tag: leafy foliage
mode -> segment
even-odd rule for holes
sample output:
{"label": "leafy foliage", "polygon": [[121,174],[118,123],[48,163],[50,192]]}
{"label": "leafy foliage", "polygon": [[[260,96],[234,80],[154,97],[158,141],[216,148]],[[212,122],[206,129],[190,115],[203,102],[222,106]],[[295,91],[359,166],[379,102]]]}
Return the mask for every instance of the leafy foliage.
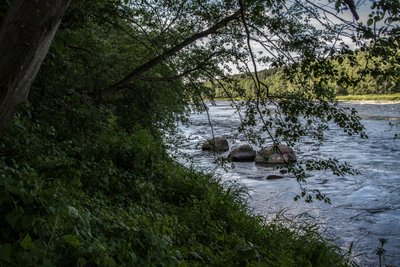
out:
{"label": "leafy foliage", "polygon": [[[309,135],[323,142],[323,131],[335,124],[350,135],[365,135],[356,113],[328,101],[333,99],[332,79],[339,77],[328,57],[352,61],[350,49],[343,43],[337,46],[331,44],[340,41],[337,27],[312,2],[260,1],[132,1],[95,0],[91,1],[72,1],[32,89],[27,102],[0,141],[0,264],[10,266],[175,266],[209,265],[230,266],[342,266],[347,264],[337,247],[311,230],[300,233],[277,224],[265,225],[261,219],[253,216],[247,206],[240,188],[225,186],[212,177],[181,166],[168,157],[164,136],[173,129],[177,121],[183,121],[191,106],[204,109],[203,95],[210,90],[202,83],[207,80],[224,88],[230,98],[233,89],[245,96],[238,82],[229,75],[233,66],[252,77],[255,92],[244,100],[245,114],[240,130],[252,133],[252,127],[261,127],[274,143],[285,142],[291,144]],[[385,43],[397,40],[398,5],[392,0],[387,7],[383,2],[374,3],[377,12],[367,24],[357,25],[355,33],[364,40],[374,39],[374,45],[363,47],[388,58],[391,62],[397,60],[398,42]],[[287,75],[300,89],[275,98],[256,74],[256,63],[276,68],[276,75]],[[314,162],[307,161],[290,169],[302,181],[307,170],[331,169],[338,174],[354,172],[349,166],[333,159]],[[256,57],[251,48],[253,41],[265,50]],[[375,24],[384,19],[386,32],[375,32]],[[315,199],[328,201],[327,197],[319,191],[311,191]],[[309,202],[314,198],[302,187],[302,196]],[[0,5],[0,19],[8,8],[7,2]],[[324,22],[325,31],[312,23],[314,19]],[[264,138],[253,134],[253,141],[262,143]],[[255,72],[251,74],[248,64],[249,60],[254,64]]]}
{"label": "leafy foliage", "polygon": [[234,187],[224,187],[214,178],[182,167],[171,161],[148,131],[140,130],[130,133],[114,126],[112,121],[103,124],[102,128],[78,139],[61,141],[57,130],[49,131],[49,127],[42,121],[32,121],[19,116],[3,141],[3,145],[13,145],[17,152],[12,157],[1,157],[1,218],[1,262],[10,266],[32,265],[55,266],[86,266],[90,264],[99,266],[144,265],[249,265],[286,266],[310,264],[317,266],[341,266],[342,259],[334,246],[324,241],[313,231],[300,235],[278,225],[264,225],[261,220],[252,216],[243,201],[243,191]]}

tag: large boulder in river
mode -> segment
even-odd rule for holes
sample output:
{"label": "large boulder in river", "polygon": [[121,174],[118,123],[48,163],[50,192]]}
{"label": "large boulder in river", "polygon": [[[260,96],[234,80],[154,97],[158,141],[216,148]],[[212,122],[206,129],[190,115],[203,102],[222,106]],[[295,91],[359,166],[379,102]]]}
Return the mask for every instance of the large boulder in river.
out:
{"label": "large boulder in river", "polygon": [[292,163],[296,161],[296,156],[292,148],[282,144],[280,145],[274,145],[263,149],[257,152],[255,159],[256,164],[264,164],[269,165],[269,164],[273,165],[278,164]]}
{"label": "large boulder in river", "polygon": [[247,162],[254,161],[256,154],[255,150],[249,145],[247,144],[243,144],[245,145],[241,145],[235,148],[229,153],[228,158],[233,161],[238,162]]}
{"label": "large boulder in river", "polygon": [[228,140],[222,137],[215,137],[205,141],[202,146],[202,150],[217,151],[228,151],[229,149],[229,145]]}

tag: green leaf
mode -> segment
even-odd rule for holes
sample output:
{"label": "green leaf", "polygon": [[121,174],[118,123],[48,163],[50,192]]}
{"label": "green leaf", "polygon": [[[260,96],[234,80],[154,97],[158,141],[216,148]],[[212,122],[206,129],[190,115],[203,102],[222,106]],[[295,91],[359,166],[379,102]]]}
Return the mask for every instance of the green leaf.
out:
{"label": "green leaf", "polygon": [[342,3],[341,4],[341,0],[339,0],[335,2],[335,8],[338,12],[340,8],[340,7]]}
{"label": "green leaf", "polygon": [[371,17],[369,20],[368,18],[367,25],[370,26],[373,24],[374,21]]}
{"label": "green leaf", "polygon": [[8,184],[5,184],[5,187],[8,192],[18,195],[22,192],[21,191],[18,187]]}
{"label": "green leaf", "polygon": [[5,245],[0,245],[0,259],[1,261],[10,262],[10,257],[12,250],[12,246],[9,244],[3,244]]}
{"label": "green leaf", "polygon": [[24,215],[20,220],[21,225],[23,229],[26,229],[30,227],[33,223],[35,219],[35,217],[31,215]]}
{"label": "green leaf", "polygon": [[106,257],[103,261],[103,265],[107,267],[116,267],[117,265],[113,258],[109,257]]}
{"label": "green leaf", "polygon": [[5,216],[6,221],[8,222],[13,229],[15,229],[15,227],[21,216],[18,211],[19,210],[15,209],[13,210]]}
{"label": "green leaf", "polygon": [[60,55],[60,56],[64,53],[65,49],[65,40],[61,37],[57,37],[56,35],[56,39],[55,37],[53,41],[53,46],[55,50],[56,54]]}
{"label": "green leaf", "polygon": [[48,259],[44,259],[42,266],[43,267],[53,267],[55,266],[53,262],[52,261]]}
{"label": "green leaf", "polygon": [[29,195],[29,194],[25,193],[21,195],[22,200],[24,204],[30,204],[34,202],[33,198]]}
{"label": "green leaf", "polygon": [[76,235],[67,235],[63,236],[63,239],[71,246],[75,248],[78,248],[81,244],[80,240],[79,239]]}
{"label": "green leaf", "polygon": [[21,241],[20,243],[21,247],[27,250],[31,249],[33,247],[32,240],[29,234],[29,232]]}

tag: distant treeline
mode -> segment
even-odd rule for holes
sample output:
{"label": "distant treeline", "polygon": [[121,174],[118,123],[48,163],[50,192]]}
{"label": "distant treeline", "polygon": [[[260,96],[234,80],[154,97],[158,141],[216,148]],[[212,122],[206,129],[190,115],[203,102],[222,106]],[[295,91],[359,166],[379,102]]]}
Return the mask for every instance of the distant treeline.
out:
{"label": "distant treeline", "polygon": [[[258,78],[261,83],[262,95],[267,87],[270,95],[279,95],[304,90],[306,82],[308,86],[315,84],[321,85],[320,79],[325,79],[323,84],[326,88],[326,90],[337,96],[352,95],[385,94],[389,94],[400,93],[400,60],[387,60],[383,57],[374,57],[369,53],[357,50],[354,54],[332,58],[323,63],[322,67],[327,68],[318,75],[315,75],[315,80],[311,81],[307,81],[301,80],[301,71],[311,71],[315,72],[315,65],[311,68],[296,66],[296,71],[292,68],[273,68],[261,70],[257,74]],[[256,91],[256,82],[254,73],[252,73],[253,79],[247,74],[239,74],[231,76],[227,79],[232,82],[223,81],[218,83],[209,81],[205,85],[211,89],[211,94],[216,98],[221,98],[254,96]],[[399,50],[395,55],[400,58]]]}

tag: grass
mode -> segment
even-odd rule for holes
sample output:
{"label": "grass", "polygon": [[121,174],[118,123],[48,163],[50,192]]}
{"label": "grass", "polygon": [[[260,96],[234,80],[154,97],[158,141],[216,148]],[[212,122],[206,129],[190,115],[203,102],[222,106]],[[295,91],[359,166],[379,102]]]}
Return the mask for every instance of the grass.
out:
{"label": "grass", "polygon": [[337,96],[337,100],[342,101],[379,101],[377,102],[384,101],[400,101],[400,93],[395,93],[397,94],[378,94],[358,95],[351,95],[341,96]]}

